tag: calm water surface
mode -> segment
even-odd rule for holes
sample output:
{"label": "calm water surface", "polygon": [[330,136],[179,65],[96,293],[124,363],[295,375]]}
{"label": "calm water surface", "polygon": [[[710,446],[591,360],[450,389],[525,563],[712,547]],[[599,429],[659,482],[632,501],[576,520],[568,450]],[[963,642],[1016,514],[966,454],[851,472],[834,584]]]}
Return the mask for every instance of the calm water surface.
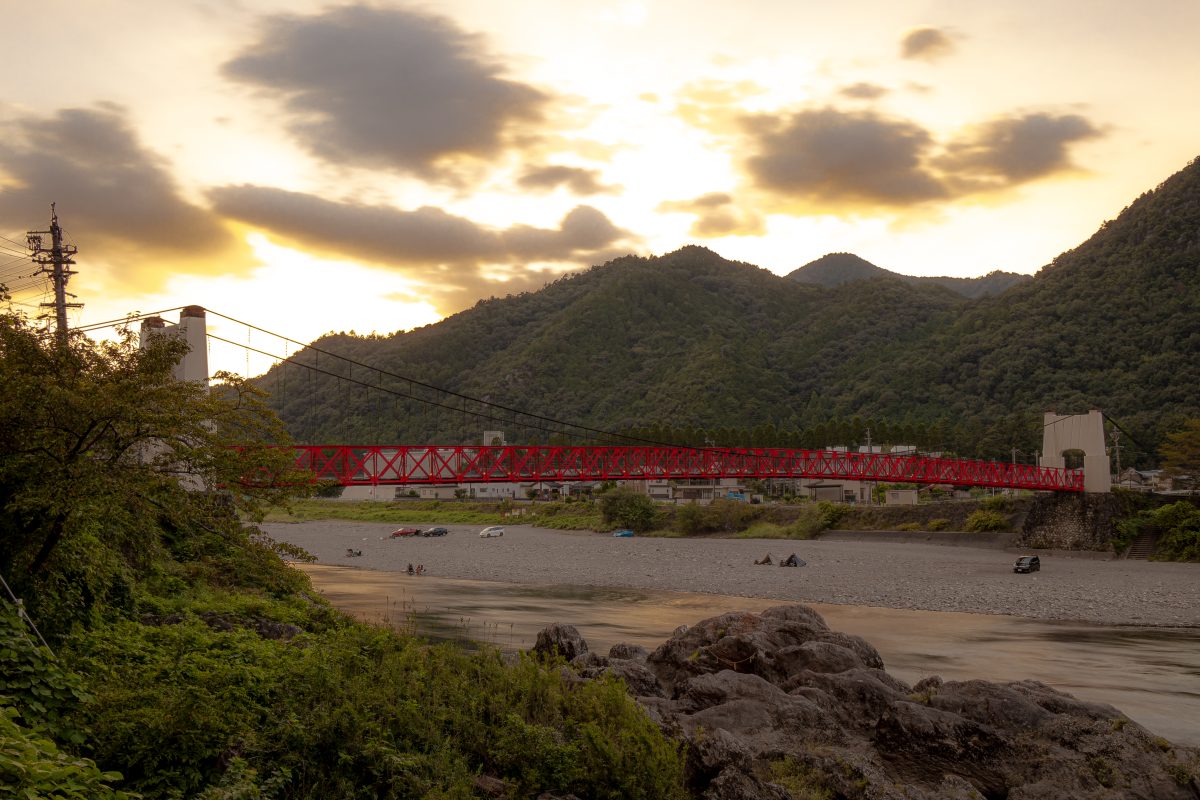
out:
{"label": "calm water surface", "polygon": [[[1111,704],[1152,731],[1178,744],[1200,746],[1200,629],[1119,627],[1043,621],[1018,617],[811,604],[833,629],[862,636],[878,649],[889,672],[910,684],[930,674],[953,680],[977,678],[995,681],[1035,679],[1082,699]],[[301,565],[316,587],[338,607],[371,621],[381,622],[434,639],[477,640],[514,650],[531,647],[539,630],[556,621],[575,625],[595,652],[606,653],[614,642],[636,643],[654,649],[677,627],[733,610],[757,611],[781,604],[772,600],[674,592],[512,584],[446,579],[323,565]]]}

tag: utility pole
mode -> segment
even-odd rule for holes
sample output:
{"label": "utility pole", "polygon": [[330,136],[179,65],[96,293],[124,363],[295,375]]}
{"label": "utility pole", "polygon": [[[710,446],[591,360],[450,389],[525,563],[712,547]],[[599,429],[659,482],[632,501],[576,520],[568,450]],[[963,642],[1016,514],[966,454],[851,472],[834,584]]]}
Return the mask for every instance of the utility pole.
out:
{"label": "utility pole", "polygon": [[[54,284],[55,298],[53,303],[42,303],[41,307],[53,307],[55,311],[57,341],[60,347],[65,347],[68,341],[67,308],[82,308],[82,303],[67,303],[66,296],[75,297],[66,292],[65,288],[69,278],[77,273],[67,268],[76,264],[72,257],[78,252],[74,245],[64,245],[54,203],[51,203],[52,215],[50,229],[46,231],[27,231],[27,244],[32,253],[32,260],[39,265],[38,274],[49,274]],[[47,233],[51,238],[51,246],[48,251],[43,245],[43,237]]]}
{"label": "utility pole", "polygon": [[[873,451],[871,445],[871,432],[868,426],[865,430],[865,435],[868,459],[868,463],[875,464],[872,457]],[[868,492],[867,503],[869,507],[874,504],[874,494],[876,483],[872,481]]]}

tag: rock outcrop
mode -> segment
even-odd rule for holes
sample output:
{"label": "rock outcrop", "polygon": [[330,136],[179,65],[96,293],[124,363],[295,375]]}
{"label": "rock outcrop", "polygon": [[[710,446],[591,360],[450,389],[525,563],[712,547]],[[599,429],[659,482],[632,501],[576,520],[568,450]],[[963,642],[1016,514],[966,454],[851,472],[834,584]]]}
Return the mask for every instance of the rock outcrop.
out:
{"label": "rock outcrop", "polygon": [[822,618],[806,605],[775,607],[759,614],[728,613],[679,630],[652,653],[633,645],[615,645],[607,657],[591,652],[571,626],[556,626],[538,638],[540,651],[575,652],[572,664],[583,678],[618,675],[663,729],[687,744],[688,782],[698,796],[711,800],[814,798],[1013,800],[1065,800],[1069,798],[1128,798],[1200,800],[1200,757],[1195,750],[1173,747],[1107,705],[1084,702],[1037,682],[944,681],[932,676],[911,687],[887,673],[878,652],[862,638],[830,630]]}

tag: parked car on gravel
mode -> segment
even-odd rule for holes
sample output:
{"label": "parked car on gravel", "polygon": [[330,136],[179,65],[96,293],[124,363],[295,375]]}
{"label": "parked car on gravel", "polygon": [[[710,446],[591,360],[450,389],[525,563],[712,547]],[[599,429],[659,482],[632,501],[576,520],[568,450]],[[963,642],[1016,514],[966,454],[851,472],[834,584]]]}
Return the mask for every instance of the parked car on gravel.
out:
{"label": "parked car on gravel", "polygon": [[417,535],[421,533],[420,528],[410,527],[404,527],[399,529],[398,529],[391,533],[391,538],[397,538]]}
{"label": "parked car on gravel", "polygon": [[424,537],[429,537],[444,536],[448,534],[448,529],[444,527],[432,527],[421,531],[420,535]]}
{"label": "parked car on gravel", "polygon": [[1036,571],[1040,571],[1040,557],[1036,556],[1023,556],[1018,558],[1015,563],[1013,569],[1014,573],[1031,573]]}
{"label": "parked car on gravel", "polygon": [[505,531],[502,526],[491,526],[483,529],[479,534],[480,538],[486,538],[499,537],[504,535]]}

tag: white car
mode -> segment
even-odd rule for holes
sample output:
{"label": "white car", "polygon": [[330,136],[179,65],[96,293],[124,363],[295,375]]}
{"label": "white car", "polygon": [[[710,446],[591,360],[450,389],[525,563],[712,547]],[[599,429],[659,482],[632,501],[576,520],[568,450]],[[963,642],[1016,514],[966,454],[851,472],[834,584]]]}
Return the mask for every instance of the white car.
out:
{"label": "white car", "polygon": [[499,526],[492,526],[483,529],[479,534],[480,538],[489,538],[503,536],[505,532],[503,527]]}

